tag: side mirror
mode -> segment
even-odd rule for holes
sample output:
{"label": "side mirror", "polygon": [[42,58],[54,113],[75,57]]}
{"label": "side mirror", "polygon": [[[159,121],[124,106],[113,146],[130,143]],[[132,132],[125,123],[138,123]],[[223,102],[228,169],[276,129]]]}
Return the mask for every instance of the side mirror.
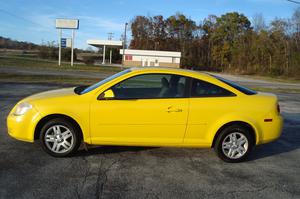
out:
{"label": "side mirror", "polygon": [[106,100],[113,99],[115,98],[114,92],[110,89],[108,90],[107,90],[99,95],[98,100],[104,100],[102,99]]}

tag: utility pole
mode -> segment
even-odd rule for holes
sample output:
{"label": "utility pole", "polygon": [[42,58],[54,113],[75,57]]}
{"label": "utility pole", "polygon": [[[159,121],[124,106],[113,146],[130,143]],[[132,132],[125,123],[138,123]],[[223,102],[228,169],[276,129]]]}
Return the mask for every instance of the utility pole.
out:
{"label": "utility pole", "polygon": [[159,45],[159,42],[155,42],[155,48],[153,49],[157,50],[157,46]]}
{"label": "utility pole", "polygon": [[122,68],[123,70],[125,59],[125,53],[126,39],[126,35],[127,27],[128,23],[126,21],[125,26],[124,32],[123,45],[123,49],[122,64]]}
{"label": "utility pole", "polygon": [[110,32],[108,34],[108,40],[112,40],[114,33]]}
{"label": "utility pole", "polygon": [[112,49],[110,49],[110,64],[112,64]]}

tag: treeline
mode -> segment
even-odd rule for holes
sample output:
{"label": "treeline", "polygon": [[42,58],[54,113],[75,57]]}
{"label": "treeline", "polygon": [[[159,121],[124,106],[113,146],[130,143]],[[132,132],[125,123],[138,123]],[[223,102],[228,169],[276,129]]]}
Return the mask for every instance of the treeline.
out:
{"label": "treeline", "polygon": [[13,40],[9,38],[1,37],[0,35],[0,49],[11,49],[28,50],[34,50],[38,48],[39,46],[33,43],[20,41]]}
{"label": "treeline", "polygon": [[[57,60],[58,58],[58,48],[54,41],[50,42],[44,42],[40,45],[28,42],[13,40],[9,38],[1,37],[0,35],[0,49],[18,50],[22,51],[24,55],[32,55],[29,57],[34,58],[34,57],[38,58],[43,59]],[[61,56],[63,61],[70,61],[71,59],[71,49],[69,48],[62,48],[62,52]],[[78,52],[79,53],[90,52],[84,50],[78,49],[74,49],[74,60],[76,60]]]}
{"label": "treeline", "polygon": [[[39,45],[38,48],[38,57],[42,59],[50,59],[57,60],[59,55],[58,56],[59,52],[58,46],[54,43],[56,42],[49,42],[45,43],[42,43],[42,45]],[[61,51],[61,59],[64,61],[70,61],[71,59],[71,49],[69,48],[62,48]],[[74,60],[78,59],[77,58],[77,53],[81,50],[75,49],[74,50]]]}
{"label": "treeline", "polygon": [[131,22],[132,39],[129,47],[134,49],[182,51],[182,59],[181,63],[182,67],[193,68],[201,70],[232,71],[239,73],[250,74],[266,74],[275,75],[300,76],[300,8],[293,13],[290,19],[284,19],[276,18],[267,24],[261,14],[254,15],[252,22],[244,15],[236,12],[228,13],[220,16],[210,15],[202,21],[198,23],[182,14],[178,13],[165,19],[161,16],[146,17],[144,16],[136,16]]}
{"label": "treeline", "polygon": [[[40,45],[28,42],[19,41],[8,38],[2,37],[0,35],[0,48],[5,50],[0,51],[0,56],[5,56],[9,55],[20,56],[30,58],[37,58],[51,60],[57,60],[59,55],[59,51],[57,43],[53,41],[49,42],[43,42]],[[96,62],[102,62],[102,48],[97,53],[90,47],[85,50],[74,48],[74,60],[78,62],[83,62],[88,65],[94,64]],[[106,48],[106,62],[110,61],[109,60],[109,54],[111,49],[112,51],[112,63],[121,63],[122,58],[119,52],[119,48],[113,48],[113,49]],[[63,61],[71,61],[71,48],[61,48],[61,57]],[[10,53],[9,54],[5,53],[6,49],[9,52],[13,52],[10,50],[18,50],[18,52]]]}

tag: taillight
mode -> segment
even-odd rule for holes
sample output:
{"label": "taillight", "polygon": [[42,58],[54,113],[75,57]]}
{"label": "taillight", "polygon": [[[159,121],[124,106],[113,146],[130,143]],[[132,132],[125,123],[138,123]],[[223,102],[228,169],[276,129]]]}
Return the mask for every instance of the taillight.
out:
{"label": "taillight", "polygon": [[280,112],[280,106],[278,102],[277,104],[277,110],[279,114]]}

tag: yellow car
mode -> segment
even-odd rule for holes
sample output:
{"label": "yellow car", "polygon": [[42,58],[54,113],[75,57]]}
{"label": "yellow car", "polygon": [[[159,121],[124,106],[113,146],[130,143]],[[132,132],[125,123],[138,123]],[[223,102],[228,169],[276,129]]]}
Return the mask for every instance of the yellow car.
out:
{"label": "yellow car", "polygon": [[255,145],[270,142],[279,138],[282,128],[282,124],[277,97],[272,94],[256,92],[222,78],[208,74],[187,70],[155,67],[157,68],[134,68],[125,70],[103,80],[91,86],[71,88],[49,91],[30,96],[20,101],[11,111],[7,119],[8,133],[13,137],[22,141],[33,142],[39,139],[44,150],[51,155],[61,157],[74,153],[82,142],[86,144],[95,145],[161,146],[198,147],[213,147],[220,158],[228,162],[239,162],[245,159]]}

